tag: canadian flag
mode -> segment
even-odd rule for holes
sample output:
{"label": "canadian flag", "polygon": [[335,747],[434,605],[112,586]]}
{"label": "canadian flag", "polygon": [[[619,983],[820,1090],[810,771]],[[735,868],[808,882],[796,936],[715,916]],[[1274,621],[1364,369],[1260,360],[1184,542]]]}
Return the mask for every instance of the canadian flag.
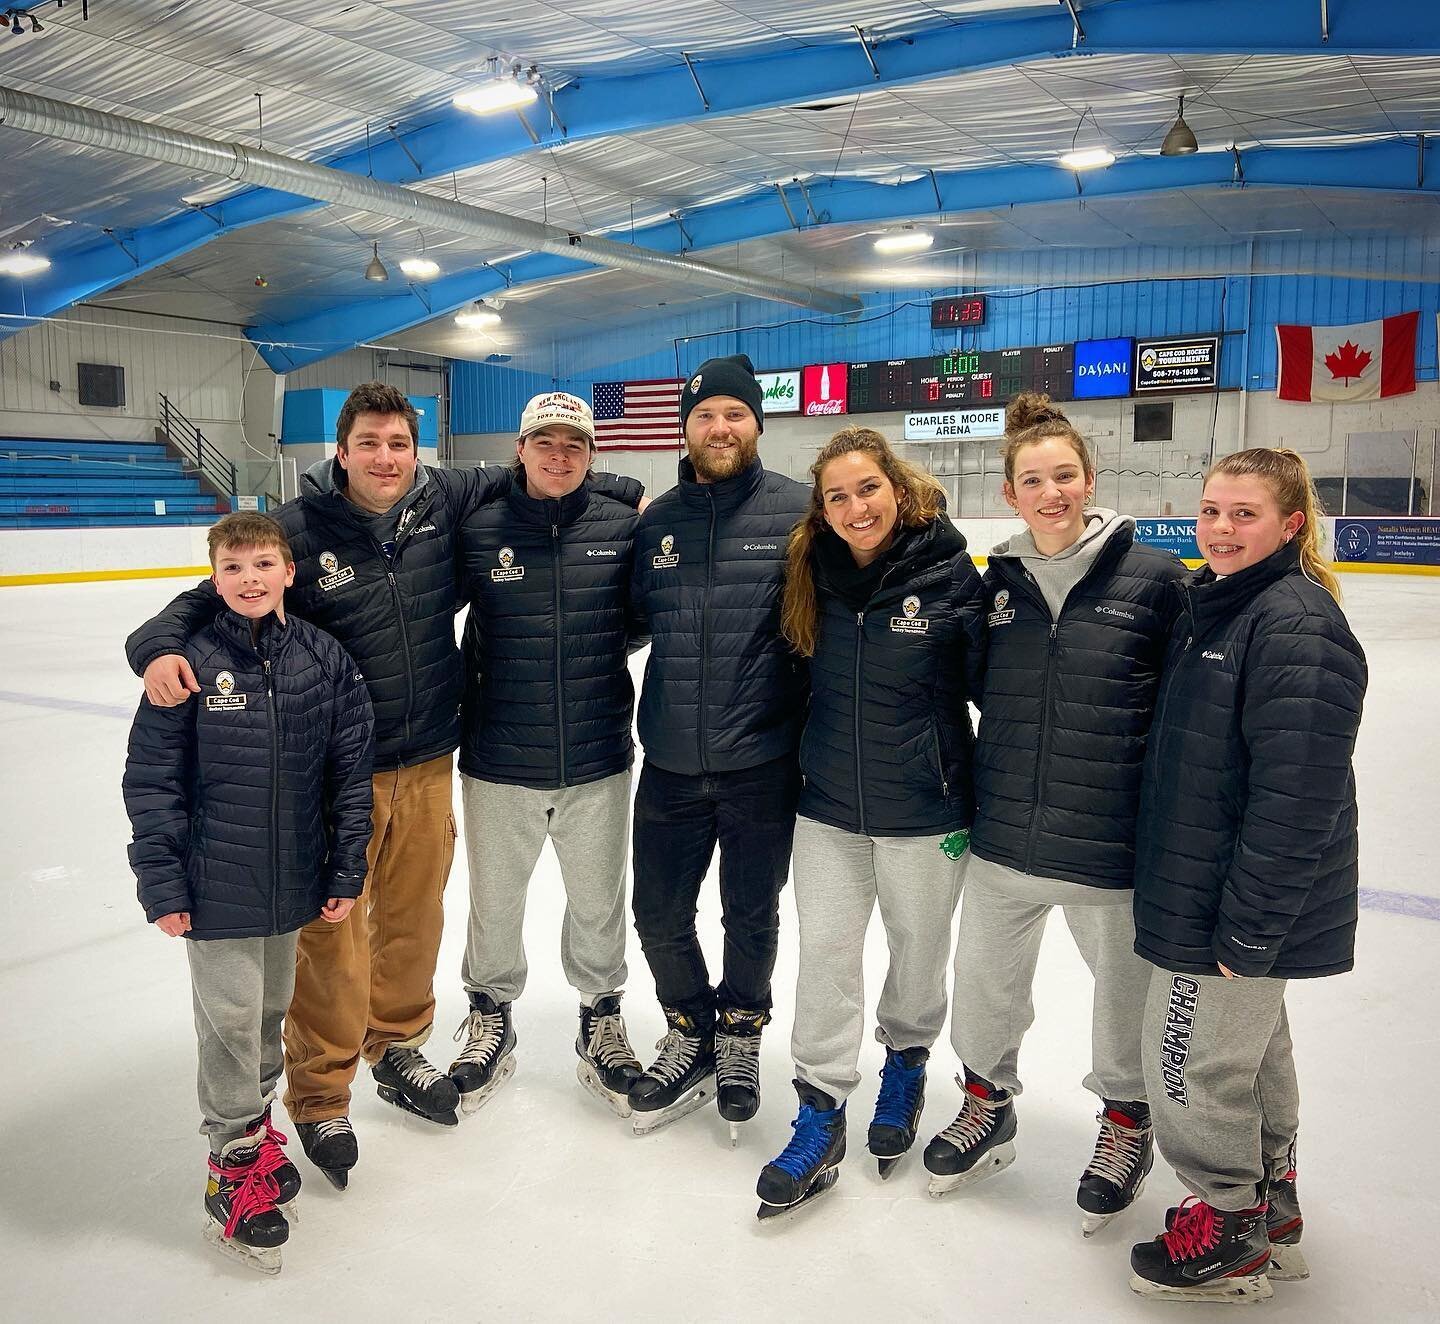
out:
{"label": "canadian flag", "polygon": [[1334,401],[1367,400],[1415,392],[1416,386],[1415,364],[1418,310],[1373,321],[1342,326],[1276,325],[1279,356],[1277,398],[1294,401]]}

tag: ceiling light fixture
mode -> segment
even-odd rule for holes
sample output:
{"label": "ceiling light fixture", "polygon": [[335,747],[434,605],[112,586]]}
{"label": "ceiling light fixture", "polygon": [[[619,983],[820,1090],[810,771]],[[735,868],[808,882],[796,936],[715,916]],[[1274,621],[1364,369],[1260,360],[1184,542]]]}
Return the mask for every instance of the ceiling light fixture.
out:
{"label": "ceiling light fixture", "polygon": [[473,307],[457,314],[454,320],[457,326],[467,330],[482,330],[501,325],[502,319],[498,313],[483,310],[477,307]]}
{"label": "ceiling light fixture", "polygon": [[478,115],[490,114],[509,109],[517,109],[534,103],[539,97],[534,87],[516,77],[500,77],[452,97],[452,103],[456,108]]}
{"label": "ceiling light fixture", "polygon": [[27,251],[21,246],[11,251],[0,255],[0,274],[22,277],[48,270],[52,264],[48,258]]}
{"label": "ceiling light fixture", "polygon": [[1104,145],[1103,139],[1089,147],[1080,147],[1078,141],[1085,121],[1088,117],[1095,126],[1096,135],[1099,139],[1099,127],[1091,109],[1088,105],[1082,112],[1074,133],[1070,150],[1058,157],[1060,165],[1073,171],[1080,171],[1108,166],[1115,161],[1115,154]]}
{"label": "ceiling light fixture", "polygon": [[1161,155],[1169,157],[1193,154],[1198,151],[1198,143],[1195,135],[1184,119],[1184,94],[1179,95],[1179,106],[1177,118],[1166,134],[1161,147]]}
{"label": "ceiling light fixture", "polygon": [[372,258],[365,269],[364,278],[368,281],[380,283],[388,281],[389,277],[388,271],[378,255],[378,241],[372,245]]}
{"label": "ceiling light fixture", "polygon": [[399,264],[400,270],[408,277],[414,280],[429,280],[439,275],[440,271],[439,264],[433,260],[423,256],[402,259]]}
{"label": "ceiling light fixture", "polygon": [[873,246],[876,252],[889,255],[919,252],[929,249],[935,240],[932,232],[908,228],[883,234],[875,240]]}

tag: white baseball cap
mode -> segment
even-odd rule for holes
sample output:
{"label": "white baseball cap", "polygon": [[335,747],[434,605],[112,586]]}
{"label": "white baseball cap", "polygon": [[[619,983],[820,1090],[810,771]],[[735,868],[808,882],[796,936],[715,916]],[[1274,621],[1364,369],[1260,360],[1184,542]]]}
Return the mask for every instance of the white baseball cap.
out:
{"label": "white baseball cap", "polygon": [[531,397],[522,414],[519,434],[522,439],[546,427],[557,425],[570,427],[583,434],[593,443],[594,437],[594,425],[591,407],[586,401],[574,395],[563,392],[547,392]]}

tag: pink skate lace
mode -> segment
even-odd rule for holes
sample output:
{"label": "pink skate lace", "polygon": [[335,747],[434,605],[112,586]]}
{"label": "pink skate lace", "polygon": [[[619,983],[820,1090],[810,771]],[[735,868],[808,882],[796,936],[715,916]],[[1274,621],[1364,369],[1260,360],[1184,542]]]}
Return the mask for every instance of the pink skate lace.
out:
{"label": "pink skate lace", "polygon": [[272,1174],[286,1159],[278,1144],[268,1146],[262,1141],[256,1151],[256,1157],[248,1164],[227,1167],[217,1162],[213,1155],[209,1162],[210,1171],[221,1185],[233,1185],[230,1203],[230,1212],[224,1230],[226,1238],[232,1237],[241,1220],[277,1209],[279,1187]]}

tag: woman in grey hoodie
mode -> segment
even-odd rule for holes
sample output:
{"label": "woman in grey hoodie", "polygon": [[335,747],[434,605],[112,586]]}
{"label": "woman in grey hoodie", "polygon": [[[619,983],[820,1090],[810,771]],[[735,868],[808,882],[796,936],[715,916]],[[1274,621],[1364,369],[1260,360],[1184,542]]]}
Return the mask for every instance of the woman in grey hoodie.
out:
{"label": "woman in grey hoodie", "polygon": [[1144,752],[1169,632],[1180,601],[1171,587],[1184,571],[1174,556],[1134,542],[1134,520],[1090,506],[1096,474],[1086,441],[1046,396],[1024,393],[1007,410],[1004,496],[1027,528],[993,550],[985,577],[989,634],[983,708],[975,759],[977,810],[955,959],[951,1041],[964,1066],[962,1110],[924,1153],[935,1195],[998,1172],[1014,1159],[1019,1046],[1033,1018],[1031,989],[1048,912],[1058,905],[1093,976],[1092,1067],[1084,1082],[1102,1100],[1099,1137],[1077,1194],[1087,1235],[1133,1202],[1154,1159],[1140,1053],[1140,1031],[1149,977],[1147,963],[1135,955],[1132,902],[1135,836]]}

